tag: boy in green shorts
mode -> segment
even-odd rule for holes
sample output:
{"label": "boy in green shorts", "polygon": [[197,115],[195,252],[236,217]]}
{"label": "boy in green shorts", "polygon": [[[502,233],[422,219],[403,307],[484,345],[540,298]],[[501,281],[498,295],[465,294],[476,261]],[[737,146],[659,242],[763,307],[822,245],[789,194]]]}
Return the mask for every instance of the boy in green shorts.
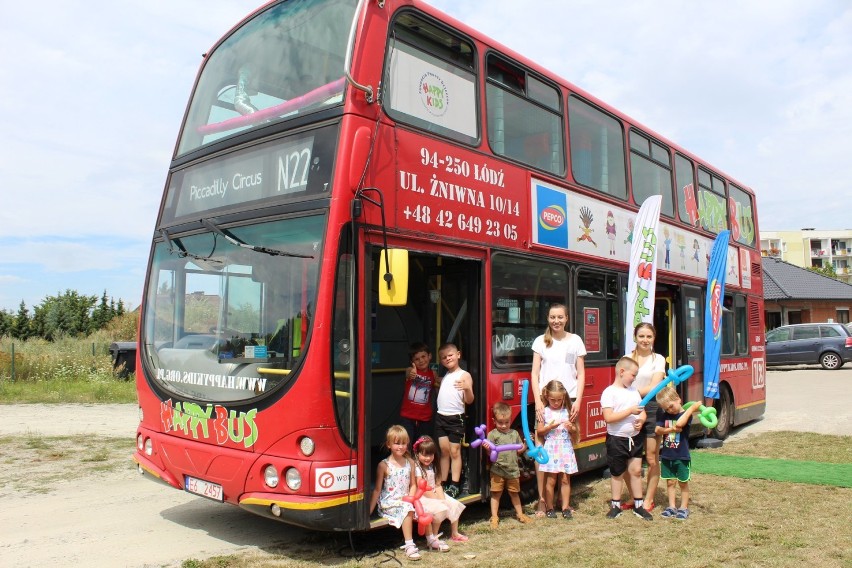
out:
{"label": "boy in green shorts", "polygon": [[[683,409],[682,402],[675,389],[669,385],[661,390],[656,396],[659,407],[656,419],[656,435],[663,436],[660,453],[661,465],[661,479],[666,480],[669,506],[662,512],[662,517],[686,520],[689,514],[689,490],[688,483],[690,478],[691,466],[688,437],[692,416],[700,408],[700,404],[694,403],[687,410]],[[676,481],[681,487],[681,508],[676,508]]]}

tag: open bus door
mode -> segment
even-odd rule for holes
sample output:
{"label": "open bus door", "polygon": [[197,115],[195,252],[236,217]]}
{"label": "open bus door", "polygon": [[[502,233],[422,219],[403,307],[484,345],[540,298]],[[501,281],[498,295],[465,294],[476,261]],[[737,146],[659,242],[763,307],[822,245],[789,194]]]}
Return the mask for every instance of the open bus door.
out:
{"label": "open bus door", "polygon": [[[482,287],[482,261],[443,254],[408,251],[407,268],[407,297],[404,303],[379,301],[379,287],[386,285],[383,276],[386,269],[379,245],[367,247],[366,256],[370,271],[361,333],[355,335],[364,338],[365,402],[362,419],[366,435],[365,446],[369,455],[365,464],[369,477],[364,485],[371,491],[377,464],[388,455],[383,448],[388,427],[400,422],[399,410],[404,396],[405,371],[409,364],[409,346],[415,342],[425,342],[432,353],[432,367],[439,378],[445,372],[439,365],[437,349],[445,342],[454,342],[462,353],[462,368],[471,373],[474,381],[475,402],[467,408],[467,442],[473,434],[473,428],[485,421],[485,389],[482,359],[484,351],[481,321]],[[479,452],[463,447],[465,466],[462,479],[464,488],[475,497],[479,494],[483,463]],[[432,403],[434,407],[437,390],[432,391]]]}
{"label": "open bus door", "polygon": [[656,335],[653,348],[655,352],[661,354],[666,360],[667,368],[676,368],[673,364],[677,352],[676,347],[676,320],[673,309],[674,305],[674,296],[667,288],[662,290],[659,286],[655,293],[655,305],[653,315],[653,324],[656,331]]}
{"label": "open bus door", "polygon": [[[683,402],[696,401],[703,403],[703,392],[704,304],[704,297],[705,291],[698,287],[685,285],[680,289],[681,305],[680,309],[681,327],[683,340],[679,344],[678,353],[684,353],[678,356],[676,368],[681,365],[688,364],[694,368],[694,373],[684,386],[680,386],[679,393]],[[700,422],[693,420],[693,430],[700,426]]]}

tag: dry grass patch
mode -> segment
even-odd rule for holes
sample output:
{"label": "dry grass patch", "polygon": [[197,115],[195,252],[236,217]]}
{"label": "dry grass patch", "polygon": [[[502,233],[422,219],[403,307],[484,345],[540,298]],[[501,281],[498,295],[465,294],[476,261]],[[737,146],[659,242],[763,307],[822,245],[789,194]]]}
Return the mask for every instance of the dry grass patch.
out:
{"label": "dry grass patch", "polygon": [[134,438],[116,438],[78,435],[72,436],[50,437],[33,434],[26,434],[18,436],[0,436],[0,496],[13,491],[17,493],[49,493],[59,490],[63,481],[88,475],[100,475],[122,470],[133,471],[133,463],[130,457],[134,449]]}

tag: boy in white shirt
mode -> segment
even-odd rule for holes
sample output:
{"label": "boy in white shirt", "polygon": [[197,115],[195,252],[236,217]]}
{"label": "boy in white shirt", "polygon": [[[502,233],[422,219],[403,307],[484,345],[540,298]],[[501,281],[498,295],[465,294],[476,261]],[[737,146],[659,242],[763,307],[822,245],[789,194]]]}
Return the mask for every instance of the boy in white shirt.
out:
{"label": "boy in white shirt", "polygon": [[641,474],[641,469],[645,438],[641,430],[646,418],[644,408],[640,406],[641,398],[637,390],[631,387],[636,377],[639,366],[632,358],[625,356],[618,361],[615,369],[616,375],[613,383],[603,391],[600,401],[604,419],[607,424],[606,446],[607,452],[607,461],[611,475],[611,506],[606,518],[613,519],[621,514],[621,505],[622,483],[626,481],[634,498],[634,514],[644,520],[651,521],[654,517],[644,509]]}

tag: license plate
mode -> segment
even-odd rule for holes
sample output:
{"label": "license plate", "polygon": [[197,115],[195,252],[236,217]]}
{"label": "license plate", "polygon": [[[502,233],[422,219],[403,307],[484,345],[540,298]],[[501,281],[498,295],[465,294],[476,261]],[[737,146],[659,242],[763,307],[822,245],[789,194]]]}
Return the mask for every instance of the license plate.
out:
{"label": "license plate", "polygon": [[209,482],[188,476],[185,476],[185,491],[208,498],[219,502],[223,502],[223,490],[221,485]]}

